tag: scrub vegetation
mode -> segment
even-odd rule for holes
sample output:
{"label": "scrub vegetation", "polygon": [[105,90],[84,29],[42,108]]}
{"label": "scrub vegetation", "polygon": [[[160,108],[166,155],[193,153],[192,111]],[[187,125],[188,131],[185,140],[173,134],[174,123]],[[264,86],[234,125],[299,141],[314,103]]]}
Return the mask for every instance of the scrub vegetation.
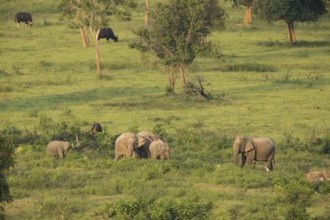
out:
{"label": "scrub vegetation", "polygon": [[[144,26],[145,1],[137,0],[129,21],[112,18],[109,25],[119,39],[117,43],[101,40],[99,45],[102,62],[102,76],[95,74],[95,47],[82,48],[79,29],[71,29],[62,21],[56,7],[56,1],[40,1],[5,0],[0,2],[0,135],[1,152],[8,147],[7,155],[14,153],[1,173],[10,191],[4,191],[2,201],[14,201],[2,204],[7,219],[330,219],[330,183],[325,181],[318,184],[309,183],[304,175],[310,171],[330,170],[330,100],[330,17],[329,12],[320,17],[317,23],[296,23],[296,33],[300,37],[294,46],[289,45],[283,21],[268,23],[255,16],[249,26],[242,24],[246,6],[233,7],[229,1],[219,1],[219,5],[226,11],[225,30],[212,32],[207,38],[217,47],[217,52],[196,58],[186,71],[188,81],[201,83],[209,98],[168,93],[168,78],[163,65],[157,58],[130,48],[129,44],[137,37],[132,31]],[[170,144],[171,160],[125,159],[114,161],[114,141],[117,134],[125,132],[137,133],[144,130],[159,134]],[[252,169],[238,167],[233,164],[232,146],[236,135],[244,136],[251,135],[270,137],[276,145],[274,172],[265,172],[262,161],[255,163]],[[84,149],[80,151],[75,149],[62,160],[46,156],[46,145],[53,139],[64,139],[74,144],[77,133]],[[14,14],[19,11],[29,11],[33,18],[33,27],[17,26],[14,21]],[[94,121],[102,124],[103,132],[93,136],[89,132]],[[0,153],[1,164],[6,156]],[[155,4],[151,1],[149,6],[151,11]],[[177,92],[182,89],[178,83]]]}

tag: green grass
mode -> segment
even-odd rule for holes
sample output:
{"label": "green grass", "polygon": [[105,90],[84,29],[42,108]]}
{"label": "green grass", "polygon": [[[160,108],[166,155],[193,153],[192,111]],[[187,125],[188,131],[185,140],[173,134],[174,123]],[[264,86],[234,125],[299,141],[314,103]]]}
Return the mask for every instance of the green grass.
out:
{"label": "green grass", "polygon": [[[327,219],[329,212],[329,192],[310,196],[308,205],[301,203],[304,197],[290,203],[286,198],[298,192],[309,195],[305,190],[312,189],[304,180],[304,173],[310,170],[326,168],[330,166],[329,154],[322,154],[322,146],[313,144],[313,140],[317,138],[324,140],[330,136],[329,120],[330,116],[330,55],[330,15],[324,15],[317,24],[298,24],[296,28],[298,45],[290,48],[284,22],[266,23],[255,17],[251,27],[241,26],[245,9],[232,9],[229,3],[225,3],[228,15],[225,31],[212,33],[208,39],[220,46],[222,55],[219,59],[210,56],[197,58],[187,73],[192,80],[195,75],[203,76],[203,85],[213,98],[207,101],[196,98],[188,98],[180,95],[180,80],[176,86],[177,96],[166,96],[167,77],[162,66],[152,57],[142,57],[138,51],[129,49],[128,44],[134,36],[131,30],[143,24],[144,1],[140,1],[131,21],[125,22],[114,19],[109,24],[119,38],[119,43],[101,41],[101,59],[104,77],[98,78],[95,69],[95,53],[93,45],[83,50],[78,30],[70,29],[60,21],[53,2],[36,0],[27,2],[18,0],[0,2],[0,122],[2,126],[13,125],[25,132],[40,135],[39,141],[31,144],[24,144],[17,148],[15,166],[7,176],[15,202],[5,205],[8,219],[90,219],[99,218],[130,219],[134,216],[140,219],[182,215],[181,219],[191,219],[189,210],[196,209],[206,219],[262,219],[266,217],[275,220],[277,215],[285,218],[291,203],[296,204],[296,208],[307,207],[311,218]],[[122,132],[142,130],[157,131],[164,133],[169,141],[172,155],[172,161],[127,160],[114,161],[114,150],[109,140],[112,135]],[[107,131],[102,142],[103,149],[84,153],[86,159],[79,153],[71,153],[63,160],[54,160],[45,156],[45,145],[63,121],[79,128],[81,132],[88,131],[94,121],[100,122]],[[241,170],[231,164],[232,156],[231,147],[235,134],[268,136],[275,140],[277,148],[275,172],[265,173],[260,162],[251,170]],[[34,22],[33,28],[18,28],[14,22],[15,11],[32,11]]]}

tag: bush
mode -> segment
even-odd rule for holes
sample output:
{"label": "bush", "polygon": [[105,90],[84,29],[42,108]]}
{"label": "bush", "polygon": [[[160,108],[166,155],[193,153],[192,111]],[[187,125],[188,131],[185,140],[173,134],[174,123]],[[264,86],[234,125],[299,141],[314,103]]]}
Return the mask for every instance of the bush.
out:
{"label": "bush", "polygon": [[304,180],[297,181],[295,180],[284,179],[281,184],[281,187],[278,187],[276,192],[277,192],[276,204],[278,205],[277,209],[278,215],[285,219],[310,219],[309,215],[306,208],[310,205],[310,199],[313,194],[313,190],[311,188],[309,183]]}
{"label": "bush", "polygon": [[183,198],[181,201],[171,197],[164,197],[157,200],[151,197],[145,197],[143,198],[134,199],[128,200],[120,200],[112,204],[107,204],[102,206],[99,211],[96,215],[100,215],[104,216],[105,213],[109,217],[116,217],[122,219],[155,219],[159,220],[166,219],[188,219],[186,220],[195,219],[204,219],[210,215],[212,207],[212,203],[201,200],[197,198]]}

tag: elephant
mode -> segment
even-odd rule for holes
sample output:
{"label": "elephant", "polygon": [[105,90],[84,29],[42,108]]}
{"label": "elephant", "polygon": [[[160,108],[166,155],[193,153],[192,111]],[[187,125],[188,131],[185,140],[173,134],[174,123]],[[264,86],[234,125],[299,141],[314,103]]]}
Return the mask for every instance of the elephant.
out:
{"label": "elephant", "polygon": [[135,156],[137,153],[137,147],[138,141],[136,135],[133,133],[127,132],[129,133],[123,133],[117,137],[116,141],[115,142],[115,160],[117,160],[123,157],[129,158]]}
{"label": "elephant", "polygon": [[157,140],[160,139],[159,136],[147,131],[142,131],[137,134],[138,143],[138,147],[137,152],[140,158],[148,158],[149,152],[149,147],[152,142]]}
{"label": "elephant", "polygon": [[95,135],[96,135],[97,132],[102,132],[103,130],[101,124],[96,122],[97,123],[93,123],[91,130],[92,134]]}
{"label": "elephant", "polygon": [[324,171],[313,171],[306,174],[306,176],[307,180],[314,184],[319,185],[321,182],[328,181],[330,182],[330,179],[328,174],[326,170],[322,170]]}
{"label": "elephant", "polygon": [[265,167],[266,171],[273,170],[273,159],[275,163],[275,146],[272,140],[268,138],[264,137],[241,137],[237,136],[235,139],[233,146],[234,163],[238,165],[238,154],[241,153],[242,155],[241,168],[243,168],[246,162],[251,167],[253,161],[265,161]]}
{"label": "elephant", "polygon": [[[65,157],[65,152],[69,152],[72,150],[71,143],[66,141],[61,141],[55,140],[50,142],[49,142],[47,146],[46,151],[47,154],[61,159]],[[78,136],[76,136],[76,146],[75,146],[77,149],[81,147],[81,144],[79,140]]]}
{"label": "elephant", "polygon": [[160,139],[155,141],[154,141],[150,144],[149,149],[149,155],[148,157],[152,159],[159,159],[163,160],[165,159],[169,160],[170,159],[170,155],[169,146],[167,143]]}

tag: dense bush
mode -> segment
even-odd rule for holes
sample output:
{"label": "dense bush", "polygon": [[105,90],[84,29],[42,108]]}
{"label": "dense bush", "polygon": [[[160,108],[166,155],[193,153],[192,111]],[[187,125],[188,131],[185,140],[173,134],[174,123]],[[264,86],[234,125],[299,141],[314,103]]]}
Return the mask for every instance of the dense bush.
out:
{"label": "dense bush", "polygon": [[159,220],[172,219],[188,219],[186,220],[195,219],[204,219],[210,215],[212,207],[212,203],[201,200],[197,198],[186,198],[176,199],[172,197],[165,197],[157,199],[153,198],[146,197],[142,198],[127,200],[119,200],[113,204],[104,205],[100,207],[99,212],[95,215],[106,215],[111,218],[112,217],[116,217],[122,219],[155,219]]}

